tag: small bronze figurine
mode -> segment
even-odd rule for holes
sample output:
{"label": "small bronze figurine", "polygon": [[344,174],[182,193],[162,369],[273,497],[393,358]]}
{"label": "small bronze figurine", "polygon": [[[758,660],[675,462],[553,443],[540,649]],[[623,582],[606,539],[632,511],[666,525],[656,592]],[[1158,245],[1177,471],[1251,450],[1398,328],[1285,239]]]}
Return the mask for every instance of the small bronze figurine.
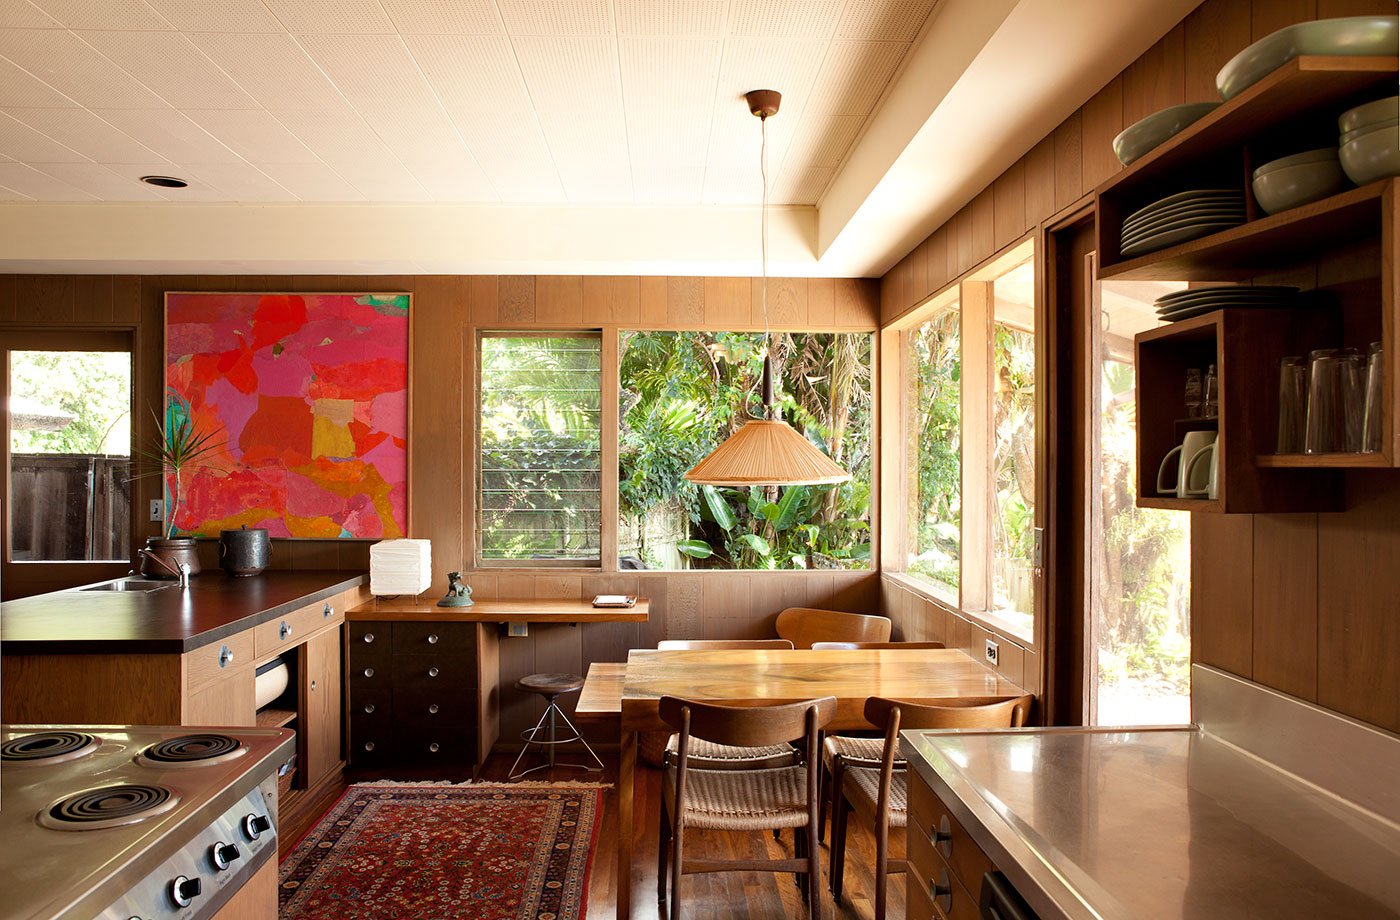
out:
{"label": "small bronze figurine", "polygon": [[461,572],[450,572],[448,576],[449,580],[449,587],[446,596],[437,602],[437,606],[448,607],[465,607],[475,605],[471,597],[471,588],[461,581]]}

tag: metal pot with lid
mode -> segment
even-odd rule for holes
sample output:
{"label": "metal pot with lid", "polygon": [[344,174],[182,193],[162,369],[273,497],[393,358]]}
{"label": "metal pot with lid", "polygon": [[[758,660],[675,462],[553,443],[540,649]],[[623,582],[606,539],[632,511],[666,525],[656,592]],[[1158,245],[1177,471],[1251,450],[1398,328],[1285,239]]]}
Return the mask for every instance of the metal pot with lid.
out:
{"label": "metal pot with lid", "polygon": [[219,542],[220,565],[228,575],[238,577],[257,575],[266,569],[270,560],[270,542],[268,530],[260,528],[249,529],[245,524],[241,529],[220,531]]}

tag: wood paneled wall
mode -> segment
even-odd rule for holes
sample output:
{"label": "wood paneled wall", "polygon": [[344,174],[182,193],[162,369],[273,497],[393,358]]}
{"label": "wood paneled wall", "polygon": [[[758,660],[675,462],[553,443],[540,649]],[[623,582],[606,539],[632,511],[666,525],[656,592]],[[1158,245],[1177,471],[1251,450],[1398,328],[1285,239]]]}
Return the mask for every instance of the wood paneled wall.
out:
{"label": "wood paneled wall", "polygon": [[[1400,731],[1400,618],[1393,609],[1400,592],[1400,472],[1347,472],[1345,512],[1303,515],[1192,515],[1192,658],[1394,731]],[[1331,17],[1396,13],[1394,0],[1207,0],[881,278],[881,321],[884,326],[1086,196],[1121,169],[1110,143],[1123,127],[1171,104],[1218,99],[1214,79],[1221,66],[1249,43],[1294,22]],[[882,586],[882,608],[910,638],[954,628],[952,645],[963,646],[969,625],[885,577]],[[1322,278],[1316,275],[1285,281],[1311,288]],[[1027,656],[1026,686],[1031,687],[1034,656]]]}
{"label": "wood paneled wall", "polygon": [[[762,329],[761,285],[747,278],[542,276],[104,276],[0,275],[0,330],[43,328],[120,328],[134,330],[137,346],[137,437],[148,437],[154,424],[145,406],[158,404],[162,392],[163,294],[170,290],[243,291],[407,291],[414,295],[412,318],[410,469],[410,531],[433,542],[434,592],[446,592],[446,571],[465,567],[472,534],[471,371],[470,345],[478,328],[669,328]],[[642,593],[652,599],[652,618],[647,624],[590,624],[583,627],[532,626],[528,637],[501,640],[502,743],[509,744],[539,715],[538,697],[509,690],[518,677],[537,671],[585,672],[589,661],[623,660],[629,648],[651,646],[660,638],[771,637],[775,615],[786,606],[823,606],[869,613],[878,607],[877,576],[872,572],[761,573],[757,572],[599,573],[496,569],[467,573],[477,597],[576,597],[604,593]],[[875,281],[844,279],[771,279],[768,309],[774,328],[874,331],[878,323],[878,285]],[[368,542],[273,540],[273,567],[366,570]],[[85,579],[46,569],[6,579],[7,597],[70,586]],[[137,509],[159,495],[158,482],[140,481],[132,502]],[[212,542],[200,546],[212,577],[220,577]],[[158,525],[142,523],[141,536],[158,533]]]}

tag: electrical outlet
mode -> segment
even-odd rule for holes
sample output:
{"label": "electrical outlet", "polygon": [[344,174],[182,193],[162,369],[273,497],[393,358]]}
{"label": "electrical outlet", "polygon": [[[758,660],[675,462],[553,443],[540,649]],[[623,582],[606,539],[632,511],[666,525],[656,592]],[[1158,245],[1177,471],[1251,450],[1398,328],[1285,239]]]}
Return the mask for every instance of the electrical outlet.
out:
{"label": "electrical outlet", "polygon": [[159,499],[150,499],[149,516],[149,521],[154,522],[162,522],[164,517],[163,504],[163,500]]}
{"label": "electrical outlet", "polygon": [[507,637],[524,637],[528,636],[528,624],[524,622],[510,622],[507,624],[508,628]]}
{"label": "electrical outlet", "polygon": [[999,648],[997,643],[988,638],[985,642],[985,658],[988,663],[994,666],[998,663]]}

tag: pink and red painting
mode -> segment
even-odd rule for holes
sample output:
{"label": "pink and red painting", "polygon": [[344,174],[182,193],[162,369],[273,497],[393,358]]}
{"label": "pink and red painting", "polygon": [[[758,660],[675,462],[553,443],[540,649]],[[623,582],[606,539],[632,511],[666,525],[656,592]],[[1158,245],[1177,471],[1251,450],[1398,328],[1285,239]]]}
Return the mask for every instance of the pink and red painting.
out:
{"label": "pink and red painting", "polygon": [[182,475],[183,499],[174,510],[174,528],[183,533],[209,537],[242,526],[267,528],[272,537],[374,539],[403,537],[407,528],[407,469],[409,294],[277,294],[167,293],[166,298],[166,424],[188,418],[198,433],[210,432],[221,447],[217,454]]}

